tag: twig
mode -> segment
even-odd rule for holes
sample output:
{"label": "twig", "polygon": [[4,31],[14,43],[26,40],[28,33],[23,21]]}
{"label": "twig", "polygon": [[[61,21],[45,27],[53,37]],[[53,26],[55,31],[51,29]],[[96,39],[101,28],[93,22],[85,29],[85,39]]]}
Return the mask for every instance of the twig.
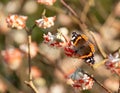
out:
{"label": "twig", "polygon": [[100,86],[108,93],[113,93],[110,91],[105,87],[104,86],[103,84],[102,84],[94,78],[92,77],[93,80]]}
{"label": "twig", "polygon": [[78,22],[78,24],[82,31],[89,37],[91,37],[89,33],[89,29],[88,31],[86,24],[84,23],[83,22],[80,18],[78,14],[66,3],[65,2],[64,0],[60,0],[63,5],[70,11],[77,20]]}
{"label": "twig", "polygon": [[31,35],[33,30],[36,26],[36,24],[35,24],[31,27],[30,31]]}
{"label": "twig", "polygon": [[90,7],[94,5],[94,0],[90,0],[86,1],[86,2],[84,6],[83,10],[81,14],[81,18],[82,22],[85,22],[87,17],[87,14],[90,9]]}
{"label": "twig", "polygon": [[28,60],[29,72],[29,81],[32,80],[31,71],[31,58],[30,51],[31,47],[30,49],[31,39],[32,41],[31,36],[33,30],[36,26],[36,24],[35,24],[29,29],[26,27],[25,29],[27,33],[27,37],[28,45]]}
{"label": "twig", "polygon": [[31,35],[33,30],[36,26],[36,24],[35,24],[30,28],[32,29],[28,29],[27,26],[25,29],[27,33],[27,37],[28,45],[28,60],[29,74],[29,81],[25,81],[26,84],[36,93],[38,93],[38,91],[34,85],[32,80],[31,67],[31,56],[30,51],[31,47],[30,49],[31,42],[32,38],[31,40]]}
{"label": "twig", "polygon": [[68,41],[64,34],[58,29],[58,33],[59,31],[60,35],[62,35],[62,36],[65,40],[66,44]]}
{"label": "twig", "polygon": [[113,93],[111,91],[106,88],[103,84],[98,81],[92,76],[85,72],[85,74],[86,74],[90,77],[100,86],[108,93]]}
{"label": "twig", "polygon": [[29,35],[27,36],[28,40],[28,60],[29,72],[29,80],[30,82],[32,78],[31,75],[31,60],[30,49],[31,39],[31,35]]}
{"label": "twig", "polygon": [[39,93],[35,86],[34,85],[32,81],[27,82],[29,81],[25,81],[25,85],[26,83],[35,93]]}
{"label": "twig", "polygon": [[15,13],[20,14],[23,12],[23,9],[27,1],[28,0],[20,0],[19,3],[20,6],[17,12]]}
{"label": "twig", "polygon": [[105,59],[93,65],[94,70],[95,69],[99,66],[104,64],[108,59]]}
{"label": "twig", "polygon": [[98,48],[100,52],[104,59],[105,57],[106,59],[107,55],[102,48],[99,43],[97,39],[96,38],[95,34],[92,32],[90,32]]}
{"label": "twig", "polygon": [[46,9],[44,9],[42,13],[42,17],[44,18],[46,13]]}
{"label": "twig", "polygon": [[[77,14],[69,5],[64,2],[64,0],[60,0],[63,5],[68,9],[69,9],[69,10],[75,17],[79,19],[79,18]],[[81,21],[81,23],[82,23],[82,22]]]}

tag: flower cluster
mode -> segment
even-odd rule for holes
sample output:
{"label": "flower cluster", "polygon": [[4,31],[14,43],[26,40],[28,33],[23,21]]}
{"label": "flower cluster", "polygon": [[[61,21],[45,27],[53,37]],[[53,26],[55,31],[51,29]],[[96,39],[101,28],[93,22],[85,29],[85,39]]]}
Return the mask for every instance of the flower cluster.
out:
{"label": "flower cluster", "polygon": [[67,56],[72,57],[79,57],[79,55],[75,52],[75,48],[71,40],[70,41],[66,41],[65,36],[64,38],[63,33],[61,36],[61,32],[59,32],[55,35],[52,35],[49,31],[47,35],[45,34],[43,35],[44,41],[44,43],[48,44],[49,46],[53,46],[60,47],[64,48],[64,51]]}
{"label": "flower cluster", "polygon": [[65,54],[70,57],[76,56],[75,55],[75,50],[72,43],[70,42],[72,41],[68,42],[66,47],[64,49]]}
{"label": "flower cluster", "polygon": [[[6,19],[6,20],[8,27],[12,28],[21,29],[25,28],[26,26],[26,24],[27,16],[18,15],[14,14],[15,15],[9,15]],[[43,18],[36,20],[35,21],[36,25],[41,28],[45,28],[43,29],[49,28],[54,25],[54,22],[56,18],[56,16],[50,17],[46,17],[44,16]]]}
{"label": "flower cluster", "polygon": [[119,55],[114,55],[110,54],[108,57],[107,61],[105,63],[106,68],[112,71],[113,73],[116,69],[120,69],[120,65],[119,67],[120,63],[120,60]]}
{"label": "flower cluster", "polygon": [[6,50],[3,50],[1,53],[4,59],[4,60],[10,68],[10,69],[15,70],[19,67],[22,61],[22,54],[18,49],[14,48],[10,48]]}
{"label": "flower cluster", "polygon": [[74,73],[69,76],[69,82],[70,80],[72,81],[68,83],[71,85],[72,85],[72,87],[82,90],[84,90],[91,89],[93,85],[94,82],[92,78],[85,73],[80,69],[77,69]]}
{"label": "flower cluster", "polygon": [[6,21],[8,25],[8,27],[19,29],[21,29],[25,28],[26,24],[27,16],[17,15],[9,15],[6,20]]}
{"label": "flower cluster", "polygon": [[52,5],[57,1],[55,0],[37,0],[38,3],[46,5]]}
{"label": "flower cluster", "polygon": [[49,44],[47,45],[58,47],[62,47],[63,46],[65,42],[60,38],[59,37],[59,33],[55,34],[57,35],[52,35],[49,31],[47,35],[45,33],[43,37],[44,39],[44,43]]}
{"label": "flower cluster", "polygon": [[37,26],[41,28],[45,28],[43,29],[49,28],[54,25],[54,22],[56,18],[55,16],[53,17],[44,17],[41,19],[39,19],[35,21]]}
{"label": "flower cluster", "polygon": [[49,32],[48,33],[43,35],[44,41],[44,43],[50,45],[48,46],[52,46],[55,47],[53,46],[58,47],[62,47],[63,48],[66,55],[70,57],[74,57],[78,54],[75,53],[75,49],[71,41],[67,41],[66,38],[67,37],[62,36],[64,35],[60,33],[62,32],[58,31],[59,32],[55,34],[57,35],[54,35]]}

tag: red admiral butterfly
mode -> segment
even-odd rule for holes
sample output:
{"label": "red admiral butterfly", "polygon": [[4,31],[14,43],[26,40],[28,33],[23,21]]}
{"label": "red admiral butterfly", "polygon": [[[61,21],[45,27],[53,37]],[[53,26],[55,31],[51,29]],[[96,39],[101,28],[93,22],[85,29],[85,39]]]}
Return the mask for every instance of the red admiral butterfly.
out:
{"label": "red admiral butterfly", "polygon": [[94,59],[94,53],[95,51],[94,46],[89,40],[88,42],[88,38],[83,34],[78,34],[75,32],[72,33],[72,38],[71,42],[73,43],[73,46],[75,50],[75,53],[79,58],[84,59],[85,59],[85,61],[89,63],[94,64],[95,60]]}

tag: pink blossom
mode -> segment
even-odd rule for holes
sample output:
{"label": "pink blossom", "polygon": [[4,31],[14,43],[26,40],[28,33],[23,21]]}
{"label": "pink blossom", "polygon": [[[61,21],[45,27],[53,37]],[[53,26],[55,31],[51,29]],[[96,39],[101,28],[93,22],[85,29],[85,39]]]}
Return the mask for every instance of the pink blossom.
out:
{"label": "pink blossom", "polygon": [[25,28],[26,24],[27,16],[15,15],[9,15],[6,20],[6,21],[8,25],[8,27],[19,29],[21,29]]}
{"label": "pink blossom", "polygon": [[37,0],[38,3],[46,5],[52,5],[57,1],[55,0]]}
{"label": "pink blossom", "polygon": [[54,25],[54,22],[56,17],[55,16],[53,17],[44,17],[41,19],[39,19],[35,21],[38,26],[38,27],[46,29],[47,28],[49,28]]}
{"label": "pink blossom", "polygon": [[16,70],[20,65],[22,61],[22,54],[18,49],[14,48],[10,48],[10,49],[3,50],[1,53],[4,59],[4,60],[12,70]]}

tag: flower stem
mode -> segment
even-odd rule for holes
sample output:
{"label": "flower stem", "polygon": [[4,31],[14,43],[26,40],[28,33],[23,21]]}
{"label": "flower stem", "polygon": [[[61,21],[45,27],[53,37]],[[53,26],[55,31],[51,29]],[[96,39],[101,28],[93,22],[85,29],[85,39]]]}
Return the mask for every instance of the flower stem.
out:
{"label": "flower stem", "polygon": [[65,0],[60,0],[63,5],[72,13],[75,17],[79,19],[79,18],[76,12],[68,5],[63,1]]}
{"label": "flower stem", "polygon": [[90,77],[100,86],[108,93],[113,93],[109,90],[101,83],[92,76],[87,73],[84,74],[86,74]]}
{"label": "flower stem", "polygon": [[31,70],[31,61],[30,48],[31,50],[30,45],[32,40],[31,37],[33,29],[37,26],[36,25],[35,23],[29,30],[27,27],[25,29],[27,33],[27,37],[28,45],[28,60],[29,72],[29,81],[33,80],[32,79]]}
{"label": "flower stem", "polygon": [[106,59],[107,55],[103,49],[102,48],[100,44],[100,41],[98,41],[96,36],[95,33],[91,32],[90,32],[93,38],[94,39],[97,46],[100,52],[104,59],[105,57]]}
{"label": "flower stem", "polygon": [[33,93],[39,93],[35,86],[34,85],[32,81],[27,82],[26,80],[25,83],[26,84],[35,92]]}
{"label": "flower stem", "polygon": [[86,25],[81,19],[74,9],[71,9],[73,8],[69,6],[64,0],[60,0],[61,3],[71,12],[75,19],[76,18],[78,22],[78,24],[79,26],[82,31],[89,37],[91,37],[89,33],[89,28],[88,30]]}
{"label": "flower stem", "polygon": [[31,39],[31,35],[28,34],[27,39],[28,37],[28,60],[29,72],[29,81],[32,79],[31,74],[31,60],[30,49]]}
{"label": "flower stem", "polygon": [[104,86],[103,84],[102,84],[94,78],[91,78],[100,86],[108,93],[113,93],[110,91],[105,87]]}
{"label": "flower stem", "polygon": [[36,26],[36,24],[35,24],[31,27],[30,31],[31,35],[33,30]]}
{"label": "flower stem", "polygon": [[28,29],[27,26],[25,29],[27,33],[27,37],[28,47],[28,66],[29,70],[28,68],[29,77],[28,75],[29,81],[25,81],[25,85],[26,83],[34,92],[35,93],[39,93],[37,89],[34,85],[32,80],[31,67],[31,56],[30,51],[31,47],[30,47],[32,39],[31,37],[33,29],[37,26],[36,25],[35,23],[31,28],[32,29]]}

